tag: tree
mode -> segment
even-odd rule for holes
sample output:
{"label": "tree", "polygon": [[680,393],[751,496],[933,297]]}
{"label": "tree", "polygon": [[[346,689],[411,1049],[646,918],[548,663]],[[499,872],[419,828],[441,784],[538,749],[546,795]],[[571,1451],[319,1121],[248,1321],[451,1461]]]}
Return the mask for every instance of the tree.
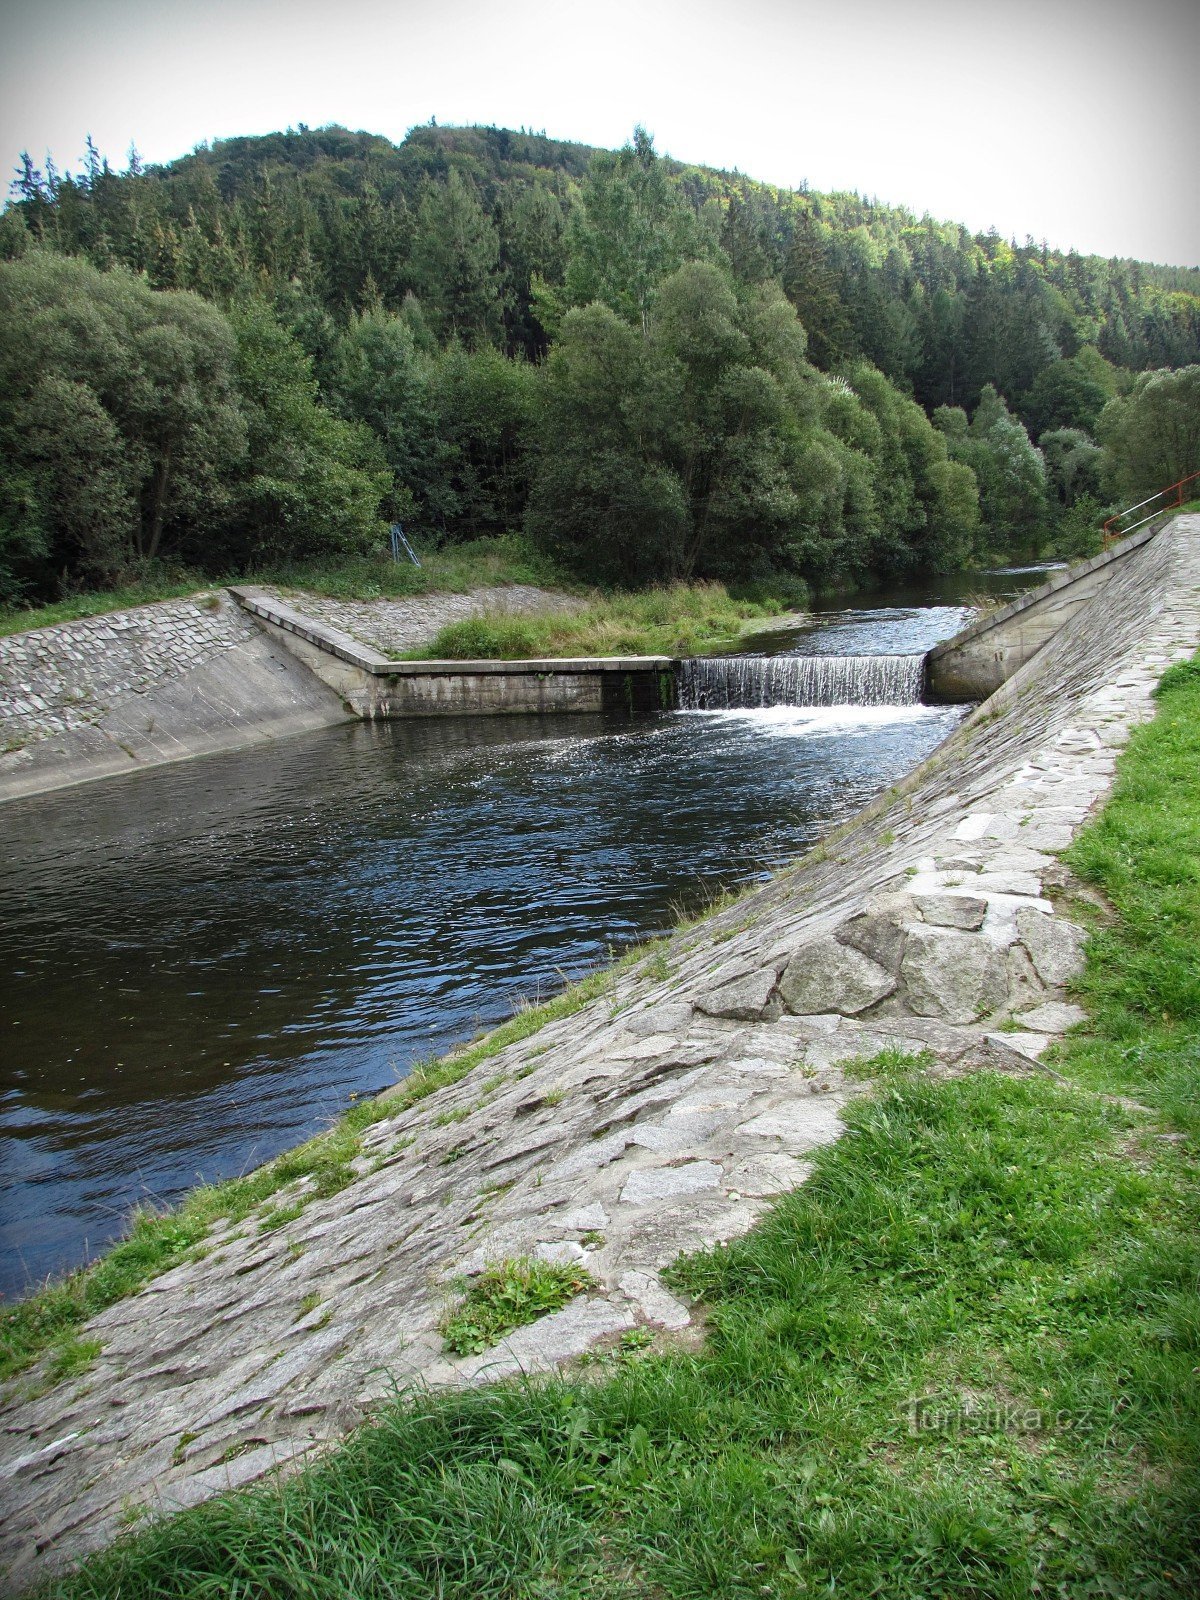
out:
{"label": "tree", "polygon": [[410,265],[413,287],[440,338],[456,337],[470,346],[495,342],[501,334],[499,238],[496,228],[486,217],[473,186],[453,168],[443,185],[427,184],[420,203]]}
{"label": "tree", "polygon": [[501,204],[501,258],[507,278],[505,317],[509,354],[522,353],[534,360],[544,356],[548,345],[547,333],[538,320],[534,308],[534,283],[552,286],[561,284],[566,261],[564,212],[557,195],[545,183],[535,182],[506,193]]}
{"label": "tree", "polygon": [[528,362],[507,359],[491,347],[472,352],[454,344],[429,366],[429,392],[440,451],[440,486],[445,522],[458,538],[508,531],[521,525],[529,494],[529,449],[536,411],[536,371]]}
{"label": "tree", "polygon": [[969,557],[979,521],[978,491],[972,471],[964,464],[950,461],[946,438],[933,427],[923,410],[867,362],[858,362],[845,373],[855,396],[876,421],[874,433],[864,431],[860,448],[873,460],[873,479],[880,529],[870,553],[871,568],[879,573],[944,572],[960,568]]}
{"label": "tree", "polygon": [[1039,443],[1046,465],[1047,482],[1059,507],[1070,507],[1081,495],[1096,496],[1100,493],[1103,452],[1083,430],[1074,428],[1058,428],[1043,433]]}
{"label": "tree", "polygon": [[1037,437],[1052,429],[1079,429],[1093,435],[1104,405],[1117,392],[1117,371],[1093,348],[1087,347],[1074,357],[1052,363],[1038,374],[1021,408],[1032,434]]}
{"label": "tree", "polygon": [[1200,469],[1200,365],[1191,365],[1176,371],[1162,370],[1140,375],[1128,395],[1109,400],[1100,418],[1097,435],[1104,450],[1104,480],[1112,494],[1130,502],[1178,481]]}
{"label": "tree", "polygon": [[819,577],[863,570],[877,526],[870,462],[861,451],[833,436],[821,422],[820,378],[804,358],[804,330],[776,284],[736,292],[729,274],[710,262],[690,262],[662,281],[642,338],[637,328],[599,304],[570,312],[545,370],[537,466],[527,523],[531,536],[565,563],[605,581],[627,583],[706,577],[744,578],[783,568]]}
{"label": "tree", "polygon": [[825,371],[832,370],[854,353],[854,336],[840,281],[833,267],[827,242],[811,215],[806,213],[794,232],[784,265],[783,288],[806,331],[812,359]]}
{"label": "tree", "polygon": [[695,214],[672,184],[646,130],[638,126],[631,142],[618,153],[597,152],[589,167],[568,230],[568,258],[562,303],[568,307],[600,302],[647,333],[651,310],[661,283],[684,262],[715,253],[713,243],[702,234]]}
{"label": "tree", "polygon": [[215,526],[225,509],[225,485],[245,450],[245,434],[233,387],[233,335],[222,313],[188,293],[159,294],[121,268],[102,275],[84,261],[33,251],[0,267],[0,387],[7,470],[37,488],[30,499],[55,563],[92,579],[110,576],[134,558],[155,558]]}
{"label": "tree", "polygon": [[680,570],[688,532],[688,507],[680,480],[663,459],[677,388],[657,364],[637,330],[606,306],[594,304],[568,312],[543,374],[541,418],[537,432],[537,467],[525,528],[538,545],[574,569],[600,581],[633,586],[669,579]]}
{"label": "tree", "polygon": [[377,308],[354,317],[338,338],[329,365],[328,390],[333,407],[345,420],[366,425],[380,442],[388,465],[395,476],[396,490],[389,510],[402,517],[417,515],[429,525],[440,526],[457,508],[445,482],[448,447],[440,438],[429,361],[418,352],[412,329],[406,319]]}
{"label": "tree", "polygon": [[981,519],[997,552],[1006,554],[1035,553],[1047,524],[1046,469],[1041,453],[1034,447],[1023,425],[1009,411],[1006,403],[991,385],[985,385],[970,425],[960,408],[939,407],[932,421],[946,437],[950,458],[972,468],[978,483]]}
{"label": "tree", "polygon": [[235,313],[237,386],[247,430],[248,450],[227,529],[231,557],[240,563],[361,553],[382,546],[386,530],[380,516],[380,505],[392,485],[379,445],[366,428],[336,418],[320,404],[310,362],[263,302],[250,302]]}

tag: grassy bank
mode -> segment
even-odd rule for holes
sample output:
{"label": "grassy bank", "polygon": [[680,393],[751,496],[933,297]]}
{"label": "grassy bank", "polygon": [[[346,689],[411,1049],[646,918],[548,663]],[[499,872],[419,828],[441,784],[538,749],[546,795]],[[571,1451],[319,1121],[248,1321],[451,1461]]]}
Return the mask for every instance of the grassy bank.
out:
{"label": "grassy bank", "polygon": [[163,566],[152,566],[120,586],[70,597],[42,607],[0,607],[0,636],[188,595],[235,583],[265,583],[348,600],[412,597],[435,592],[464,592],[479,586],[522,584],[572,588],[568,580],[517,536],[477,540],[422,554],[420,567],[382,555],[286,565],[218,576]]}
{"label": "grassy bank", "polygon": [[120,587],[74,596],[40,608],[0,607],[0,636],[208,591],[233,583],[261,583],[342,600],[406,599],[429,594],[523,585],[563,591],[577,597],[581,609],[540,616],[517,616],[498,610],[445,629],[433,646],[415,656],[516,658],[560,654],[690,654],[735,640],[751,621],[769,618],[803,603],[808,591],[797,578],[745,585],[734,597],[720,584],[676,585],[639,594],[604,595],[586,590],[515,535],[478,540],[424,553],[420,568],[385,557],[350,558],[336,562],[295,564],[217,577],[171,568],[152,568]]}
{"label": "grassy bank", "polygon": [[985,1073],[939,1081],[916,1059],[886,1055],[862,1066],[874,1090],[849,1108],[850,1135],[820,1153],[812,1179],[734,1246],[678,1264],[675,1280],[708,1308],[704,1347],[621,1351],[577,1376],[397,1403],[306,1474],[209,1503],[126,1541],[53,1590],[63,1596],[443,1597],[447,1600],[843,1595],[901,1600],[1192,1595],[1200,1585],[1200,1179],[1195,1108],[1200,1077],[1200,665],[1164,679],[1158,719],[1130,742],[1109,807],[1072,849],[1074,866],[1103,890],[1117,915],[1092,940],[1084,986],[1092,1028],[1060,1050],[1056,1078]]}
{"label": "grassy bank", "polygon": [[497,610],[445,626],[428,646],[408,654],[407,659],[521,659],[549,657],[657,655],[690,656],[733,645],[750,624],[768,622],[782,610],[778,602],[733,598],[722,584],[705,584],[670,586],[641,593],[593,597],[579,610],[517,615]]}
{"label": "grassy bank", "polygon": [[0,607],[0,637],[114,612],[168,599],[182,598],[212,587],[212,582],[190,572],[158,575],[110,589],[82,594],[38,607]]}

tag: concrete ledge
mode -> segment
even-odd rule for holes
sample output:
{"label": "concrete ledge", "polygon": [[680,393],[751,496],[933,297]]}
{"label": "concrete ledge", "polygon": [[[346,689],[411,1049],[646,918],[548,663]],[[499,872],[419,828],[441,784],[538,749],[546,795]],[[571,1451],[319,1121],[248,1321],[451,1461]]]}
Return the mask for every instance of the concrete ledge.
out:
{"label": "concrete ledge", "polygon": [[508,659],[441,659],[414,661],[391,661],[386,670],[377,668],[378,675],[393,677],[450,676],[466,674],[477,676],[543,676],[548,674],[621,673],[644,671],[673,671],[678,664],[674,658],[663,656],[635,656],[628,657],[540,658]]}
{"label": "concrete ledge", "polygon": [[228,591],[243,609],[256,618],[297,637],[365,672],[374,673],[394,665],[387,657],[343,632],[311,619],[257,587],[234,585]]}
{"label": "concrete ledge", "polygon": [[675,706],[675,674],[678,663],[671,657],[659,656],[401,661],[388,657],[340,630],[305,615],[273,596],[251,586],[232,586],[230,592],[239,605],[340,695],[349,711],[368,720],[423,716],[622,712],[632,714]]}

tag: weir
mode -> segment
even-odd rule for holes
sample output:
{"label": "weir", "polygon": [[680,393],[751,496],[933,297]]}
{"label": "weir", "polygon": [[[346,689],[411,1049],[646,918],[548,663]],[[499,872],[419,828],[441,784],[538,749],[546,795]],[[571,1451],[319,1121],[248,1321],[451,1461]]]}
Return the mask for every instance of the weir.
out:
{"label": "weir", "polygon": [[757,709],[777,706],[898,706],[919,704],[923,693],[924,654],[889,655],[744,657],[700,658],[678,662],[676,673],[679,709],[683,710]]}

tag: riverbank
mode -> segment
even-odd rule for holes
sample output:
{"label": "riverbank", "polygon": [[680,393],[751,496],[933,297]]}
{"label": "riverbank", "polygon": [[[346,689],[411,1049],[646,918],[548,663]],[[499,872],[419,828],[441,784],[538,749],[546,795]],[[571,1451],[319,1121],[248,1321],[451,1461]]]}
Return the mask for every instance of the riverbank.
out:
{"label": "riverbank", "polygon": [[[1042,1081],[1034,1061],[1083,1014],[1063,990],[1079,970],[1086,901],[1049,852],[1063,848],[1111,783],[1115,749],[1152,710],[1151,688],[1164,667],[1194,649],[1200,630],[1200,562],[1193,523],[1182,521],[1154,541],[1133,562],[923,768],[788,874],[609,980],[584,1008],[502,1048],[458,1081],[374,1124],[347,1163],[353,1180],[329,1196],[306,1174],[236,1226],[216,1226],[183,1263],[79,1329],[87,1363],[36,1398],[8,1388],[12,1581],[29,1572],[38,1549],[62,1561],[107,1541],[140,1505],[172,1510],[311,1454],[385,1400],[395,1381],[460,1386],[584,1354],[598,1343],[632,1348],[697,1325],[688,1282],[663,1274],[677,1255],[745,1235],[776,1194],[794,1189],[847,1123],[863,1128],[862,1058],[927,1053],[935,1082],[989,1069],[1018,1086]],[[594,1282],[584,1296],[479,1356],[450,1357],[438,1330],[459,1280],[496,1261],[531,1255],[583,1268]],[[528,1497],[527,1467],[488,1466],[490,1445],[482,1457],[488,1494]],[[635,1468],[647,1451],[676,1448],[644,1422],[610,1453]],[[845,1361],[862,1347],[850,1323],[822,1346]],[[755,1441],[734,1453],[751,1474],[763,1468]],[[35,1388],[53,1375],[37,1369],[16,1384]],[[742,1522],[731,1510],[722,1524],[731,1539]],[[914,1211],[914,1250],[928,1236]],[[511,1393],[480,1403],[503,1413]]]}
{"label": "riverbank", "polygon": [[1039,1069],[939,1073],[925,1055],[890,1050],[844,1067],[865,1093],[842,1112],[852,1136],[814,1153],[810,1178],[737,1243],[677,1263],[667,1282],[704,1311],[705,1340],[693,1351],[646,1326],[631,1328],[580,1373],[548,1383],[392,1402],[340,1452],[276,1489],[244,1492],[146,1530],[53,1591],[63,1597],[188,1597],[240,1581],[282,1594],[301,1572],[330,1596],[596,1595],[838,1592],[851,1597],[1004,1596],[1056,1592],[1186,1596],[1200,1586],[1200,1405],[1194,1287],[1200,1274],[1200,992],[1200,660],[1169,671],[1158,693],[1159,715],[1121,758],[1115,794],[1067,855],[1083,882],[1104,894],[1078,991],[1088,999],[1086,1022]]}
{"label": "riverbank", "polygon": [[298,563],[251,573],[231,573],[220,577],[166,567],[133,578],[115,589],[84,592],[40,607],[0,607],[0,637],[120,611],[164,600],[199,597],[242,582],[271,584],[336,600],[409,599],[431,593],[464,595],[473,589],[517,585],[575,592],[564,576],[516,535],[470,541],[424,553],[421,566],[380,556],[352,558],[326,563]]}

